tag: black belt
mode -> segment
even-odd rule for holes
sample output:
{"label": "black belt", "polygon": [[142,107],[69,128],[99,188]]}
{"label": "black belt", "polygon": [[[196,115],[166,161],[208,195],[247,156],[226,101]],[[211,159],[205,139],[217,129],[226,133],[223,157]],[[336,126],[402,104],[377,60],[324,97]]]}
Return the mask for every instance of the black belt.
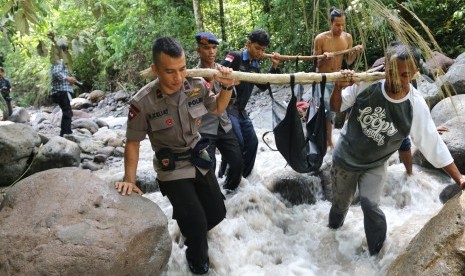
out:
{"label": "black belt", "polygon": [[190,160],[192,156],[192,149],[190,149],[184,152],[177,153],[173,153],[175,157],[175,161],[188,160]]}

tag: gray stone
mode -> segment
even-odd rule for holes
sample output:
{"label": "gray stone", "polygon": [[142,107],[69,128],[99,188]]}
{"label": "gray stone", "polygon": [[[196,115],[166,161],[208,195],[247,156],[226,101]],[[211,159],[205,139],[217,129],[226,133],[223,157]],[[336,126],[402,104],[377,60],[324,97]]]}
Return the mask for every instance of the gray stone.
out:
{"label": "gray stone", "polygon": [[5,186],[9,185],[20,177],[26,170],[30,158],[34,155],[41,143],[41,140],[38,134],[28,125],[9,122],[0,122],[0,186]]}
{"label": "gray stone", "polygon": [[279,193],[281,197],[285,199],[286,202],[292,205],[309,204],[314,204],[316,200],[322,198],[323,194],[322,193],[321,181],[318,177],[301,174],[294,172],[285,171],[275,174],[280,176],[277,176],[272,182],[271,191],[275,193]]}
{"label": "gray stone", "polygon": [[387,274],[388,276],[421,275],[429,275],[433,276],[440,275],[462,275],[465,270],[465,264],[464,260],[465,252],[465,215],[465,197],[462,192],[461,195],[453,198],[447,202],[439,213],[429,221],[411,241],[407,247],[394,261],[391,265]]}
{"label": "gray stone", "polygon": [[[454,118],[441,125],[448,127],[448,131],[444,132],[441,136],[442,139],[448,148],[450,152],[459,171],[464,172],[465,170],[465,140],[462,138],[465,137],[465,128],[463,127],[464,123],[465,117],[454,117]],[[424,157],[419,150],[415,150],[413,154],[413,163],[428,168],[434,168]]]}
{"label": "gray stone", "polygon": [[12,114],[8,117],[8,121],[11,121],[17,123],[25,123],[30,121],[31,116],[27,110],[23,107],[17,107],[19,108],[15,108]]}
{"label": "gray stone", "polygon": [[77,144],[62,137],[56,136],[50,139],[47,143],[40,148],[38,152],[34,158],[26,175],[27,176],[31,175],[38,172],[54,168],[71,167],[78,167],[80,163],[80,149]]}
{"label": "gray stone", "polygon": [[437,126],[443,125],[444,123],[453,118],[459,116],[465,116],[462,112],[465,110],[465,95],[457,95],[455,96],[449,97],[442,100],[436,105],[434,107],[431,111],[431,115],[434,122]]}
{"label": "gray stone", "polygon": [[77,119],[72,121],[72,127],[75,128],[84,128],[90,131],[92,134],[97,132],[99,128],[98,124],[93,121],[92,119],[87,119],[83,118],[81,119]]}
{"label": "gray stone", "polygon": [[74,168],[62,168],[41,172],[24,179],[8,190],[0,208],[0,275],[107,275],[111,276],[136,275],[160,275],[165,268],[170,256],[172,244],[167,225],[167,219],[162,210],[150,200],[136,194],[129,196],[122,196],[117,193],[113,183],[105,182],[89,172]]}

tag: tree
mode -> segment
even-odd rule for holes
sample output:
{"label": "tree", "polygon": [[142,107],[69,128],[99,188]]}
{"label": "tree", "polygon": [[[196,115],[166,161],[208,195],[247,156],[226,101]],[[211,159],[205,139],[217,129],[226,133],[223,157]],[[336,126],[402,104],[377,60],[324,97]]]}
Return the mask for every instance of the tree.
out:
{"label": "tree", "polygon": [[203,21],[200,4],[200,0],[193,0],[193,7],[195,19],[197,30],[200,32],[204,30]]}

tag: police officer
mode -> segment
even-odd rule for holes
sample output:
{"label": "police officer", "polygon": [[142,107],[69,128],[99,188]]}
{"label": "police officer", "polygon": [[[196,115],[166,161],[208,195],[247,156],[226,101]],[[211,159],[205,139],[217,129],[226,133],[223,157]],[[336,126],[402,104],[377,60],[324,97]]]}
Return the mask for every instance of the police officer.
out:
{"label": "police officer", "polygon": [[4,71],[3,67],[0,67],[0,91],[7,104],[8,109],[8,113],[9,117],[11,115],[13,111],[11,103],[11,97],[9,96],[10,90],[11,92],[11,87],[10,83],[8,79],[4,77]]}
{"label": "police officer", "polygon": [[223,78],[231,75],[231,69],[224,67],[217,68],[225,77],[213,76],[220,85],[220,91],[216,96],[208,88],[207,82],[201,78],[186,78],[186,60],[183,48],[174,38],[162,37],[155,41],[152,48],[153,60],[152,69],[159,77],[145,86],[135,94],[130,103],[127,126],[125,153],[125,175],[123,181],[114,183],[116,188],[122,195],[129,195],[133,192],[142,194],[141,190],[135,185],[140,143],[148,135],[155,154],[154,164],[160,189],[163,195],[167,196],[173,207],[173,217],[177,222],[182,233],[186,238],[186,257],[190,270],[196,274],[203,274],[209,271],[207,232],[223,220],[226,212],[222,194],[205,150],[209,146],[200,139],[199,129],[201,117],[208,112],[221,114],[229,103],[232,91],[233,79]]}
{"label": "police officer", "polygon": [[[235,189],[239,186],[242,176],[242,166],[243,162],[240,147],[236,136],[232,130],[231,122],[225,110],[219,117],[211,113],[205,114],[202,118],[202,122],[200,128],[200,133],[202,137],[206,137],[211,141],[208,150],[216,165],[215,154],[216,147],[220,151],[223,160],[230,164],[229,169],[226,175],[226,179],[223,188],[230,191]],[[217,47],[219,43],[215,36],[211,33],[207,32],[199,32],[195,37],[197,44],[196,50],[200,58],[197,68],[211,68],[215,69],[219,66],[215,61],[217,53]],[[221,90],[219,82],[210,82],[210,89],[216,94]]]}
{"label": "police officer", "polygon": [[[262,91],[267,89],[267,85],[261,84],[257,84],[246,82],[242,82],[234,87],[237,93],[235,101],[226,109],[231,120],[233,129],[237,137],[242,150],[243,163],[243,177],[250,175],[254,165],[258,146],[258,140],[252,123],[245,109],[255,84]],[[260,64],[259,60],[263,57],[264,52],[268,47],[270,42],[268,34],[264,30],[258,29],[251,32],[244,51],[230,51],[221,63],[221,65],[229,67],[235,71],[260,73]],[[272,53],[272,65],[269,70],[269,73],[279,73],[278,67],[280,62],[278,53]]]}

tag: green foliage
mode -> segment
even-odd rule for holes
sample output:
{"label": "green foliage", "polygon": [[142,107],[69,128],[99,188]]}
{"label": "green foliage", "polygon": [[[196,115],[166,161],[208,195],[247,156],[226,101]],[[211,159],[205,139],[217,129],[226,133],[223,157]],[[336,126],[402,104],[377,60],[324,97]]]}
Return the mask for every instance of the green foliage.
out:
{"label": "green foliage", "polygon": [[[0,0],[0,30],[6,39],[0,41],[0,46],[5,58],[4,65],[14,84],[13,96],[17,104],[26,105],[32,102],[40,102],[48,93],[50,83],[49,76],[50,64],[64,57],[73,67],[75,76],[90,88],[110,91],[125,89],[133,93],[146,82],[139,78],[139,72],[151,65],[151,46],[155,38],[162,36],[172,36],[177,38],[185,48],[188,68],[194,67],[198,61],[195,49],[194,35],[197,31],[191,1],[174,0]],[[423,21],[446,54],[453,57],[464,51],[465,0],[349,0],[223,0],[224,26],[221,25],[219,0],[200,0],[200,6],[205,30],[214,33],[221,41],[217,60],[222,59],[227,51],[244,48],[250,31],[257,28],[265,29],[271,35],[271,43],[268,52],[277,52],[287,55],[311,55],[313,51],[313,40],[318,33],[329,30],[328,13],[331,6],[347,10],[347,30],[354,37],[354,45],[363,43],[366,47],[363,58],[354,66],[358,70],[364,70],[378,58],[383,55],[386,44],[397,36],[390,26],[392,18],[404,18],[426,39],[428,35],[411,11]],[[295,69],[295,62],[285,62],[283,70],[288,72],[313,70],[313,62],[302,62]],[[392,15],[391,20],[374,12],[373,2],[382,4]],[[57,46],[64,42],[69,48],[69,56]],[[269,65],[270,61],[265,61],[264,67]]]}
{"label": "green foliage", "polygon": [[[411,0],[402,3],[407,8],[416,14],[429,28],[435,39],[442,49],[445,54],[453,58],[454,58],[465,51],[465,28],[464,30],[465,22],[465,0],[445,0],[441,1],[431,0]],[[423,29],[410,15],[406,14],[405,17],[411,25],[415,27],[420,33],[425,34]]]}
{"label": "green foliage", "polygon": [[19,51],[9,53],[6,65],[7,73],[13,88],[10,94],[16,105],[21,106],[30,106],[34,104],[38,98],[48,95],[50,87],[49,64],[48,66],[47,58],[35,56],[33,59],[23,59],[23,52]]}

